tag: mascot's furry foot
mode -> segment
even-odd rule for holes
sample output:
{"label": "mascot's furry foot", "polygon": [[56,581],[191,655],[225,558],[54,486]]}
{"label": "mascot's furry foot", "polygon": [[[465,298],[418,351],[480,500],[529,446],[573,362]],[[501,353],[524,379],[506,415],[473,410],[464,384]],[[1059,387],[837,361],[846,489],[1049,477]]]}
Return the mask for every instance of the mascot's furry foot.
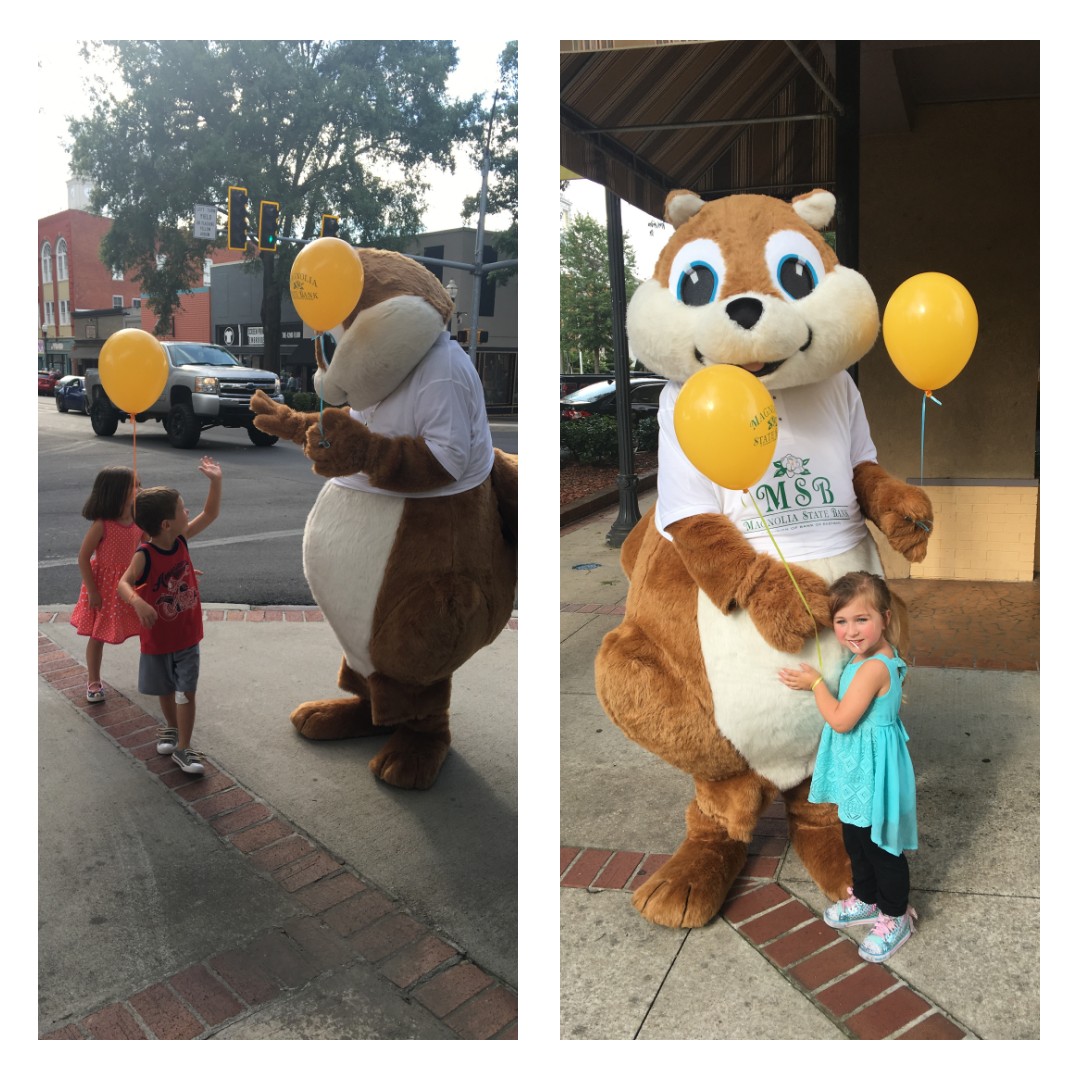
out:
{"label": "mascot's furry foot", "polygon": [[720,824],[709,819],[692,802],[687,811],[688,834],[672,858],[635,891],[632,898],[635,908],[649,921],[672,928],[694,928],[704,926],[718,913],[733,882],[745,863],[748,844],[732,838]]}
{"label": "mascot's furry foot", "polygon": [[441,716],[396,727],[384,747],[369,761],[369,768],[376,777],[389,785],[405,789],[426,790],[434,784],[449,750],[451,740],[448,717]]}
{"label": "mascot's furry foot", "polygon": [[848,887],[852,884],[850,863],[843,840],[842,827],[836,816],[836,808],[831,804],[816,804],[808,802],[806,797],[811,783],[809,778],[795,788],[782,794],[787,808],[789,836],[795,852],[814,881],[832,902],[846,896]]}
{"label": "mascot's furry foot", "polygon": [[370,702],[357,698],[342,698],[302,703],[292,713],[290,719],[300,735],[310,740],[336,740],[384,733],[385,729],[377,728],[372,722]]}

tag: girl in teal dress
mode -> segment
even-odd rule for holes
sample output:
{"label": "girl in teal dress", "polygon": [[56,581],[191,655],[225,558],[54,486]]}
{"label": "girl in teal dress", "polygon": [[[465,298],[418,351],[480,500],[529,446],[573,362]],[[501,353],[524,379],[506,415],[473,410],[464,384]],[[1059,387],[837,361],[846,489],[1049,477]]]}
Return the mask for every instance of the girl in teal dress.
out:
{"label": "girl in teal dress", "polygon": [[858,570],[839,578],[830,589],[830,607],[835,635],[851,656],[840,677],[839,696],[835,698],[819,672],[804,662],[798,669],[781,669],[780,678],[790,689],[810,690],[827,725],[822,734],[809,795],[811,802],[836,803],[852,868],[853,884],[846,897],[824,911],[824,920],[834,928],[873,923],[873,929],[858,951],[865,961],[885,961],[910,937],[916,912],[908,905],[909,873],[904,851],[917,849],[914,770],[907,748],[908,736],[900,720],[901,689],[907,666],[888,637],[891,618],[889,590],[881,577]]}

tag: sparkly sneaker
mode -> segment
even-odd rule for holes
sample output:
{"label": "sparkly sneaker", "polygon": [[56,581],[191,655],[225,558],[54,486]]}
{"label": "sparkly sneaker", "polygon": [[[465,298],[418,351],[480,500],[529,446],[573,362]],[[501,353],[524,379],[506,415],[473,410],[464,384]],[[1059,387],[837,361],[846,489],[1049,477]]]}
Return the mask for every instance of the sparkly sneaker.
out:
{"label": "sparkly sneaker", "polygon": [[166,727],[159,732],[156,748],[158,754],[165,755],[170,755],[175,751],[178,738],[178,732],[176,728]]}
{"label": "sparkly sneaker", "polygon": [[909,906],[905,914],[897,917],[891,917],[881,914],[870,933],[859,948],[859,954],[862,959],[874,963],[880,963],[892,956],[908,939],[913,931],[913,920],[918,914]]}
{"label": "sparkly sneaker", "polygon": [[876,904],[868,904],[856,897],[849,886],[847,898],[840,900],[825,910],[823,914],[824,921],[830,926],[836,928],[875,923],[878,919],[880,914]]}
{"label": "sparkly sneaker", "polygon": [[206,771],[199,755],[189,747],[188,748],[178,749],[172,754],[172,759],[180,768],[185,773],[201,775]]}
{"label": "sparkly sneaker", "polygon": [[86,696],[87,703],[99,703],[105,700],[105,692],[101,683],[87,683]]}

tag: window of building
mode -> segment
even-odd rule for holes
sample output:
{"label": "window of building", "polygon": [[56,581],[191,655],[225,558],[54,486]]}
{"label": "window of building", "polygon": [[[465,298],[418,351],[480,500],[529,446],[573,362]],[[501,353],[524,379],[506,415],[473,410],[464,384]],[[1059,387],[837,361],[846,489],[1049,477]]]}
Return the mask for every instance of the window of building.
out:
{"label": "window of building", "polygon": [[117,281],[123,281],[124,279],[123,267],[114,267],[112,270],[112,280]]}
{"label": "window of building", "polygon": [[53,279],[52,274],[52,252],[51,245],[46,241],[41,248],[41,278],[43,284],[47,284],[52,283]]}
{"label": "window of building", "polygon": [[113,295],[112,300],[112,307],[115,309],[122,309],[124,306],[123,297],[120,295]]}
{"label": "window of building", "polygon": [[70,327],[71,323],[70,314],[70,301],[66,299],[59,300],[60,322],[60,326],[66,326]]}
{"label": "window of building", "polygon": [[213,260],[209,258],[204,259],[203,274],[203,285],[207,287],[211,286],[211,271],[213,264]]}
{"label": "window of building", "polygon": [[139,310],[141,307],[141,297],[134,297],[132,301],[132,306],[133,310]]}
{"label": "window of building", "polygon": [[57,281],[68,281],[68,271],[67,248],[66,240],[62,237],[58,242],[56,252]]}
{"label": "window of building", "polygon": [[55,322],[54,305],[53,301],[45,301],[44,306],[44,316],[43,323],[50,328],[54,327]]}

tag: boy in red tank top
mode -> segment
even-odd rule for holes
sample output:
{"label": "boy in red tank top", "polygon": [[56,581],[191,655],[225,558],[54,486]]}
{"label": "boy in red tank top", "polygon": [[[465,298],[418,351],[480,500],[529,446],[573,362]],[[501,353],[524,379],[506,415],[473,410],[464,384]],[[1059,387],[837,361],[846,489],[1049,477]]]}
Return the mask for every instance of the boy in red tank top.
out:
{"label": "boy in red tank top", "polygon": [[188,551],[188,540],[205,529],[218,517],[223,479],[219,464],[204,456],[197,468],[211,483],[203,510],[191,521],[178,490],[162,487],[142,489],[136,497],[134,517],[150,540],[139,545],[117,588],[118,596],[134,608],[140,620],[139,692],[157,696],[166,724],[157,742],[158,753],[169,754],[185,773],[204,775],[204,765],[190,744],[195,720],[195,695],[199,671],[199,643],[203,636],[202,612],[195,572]]}

